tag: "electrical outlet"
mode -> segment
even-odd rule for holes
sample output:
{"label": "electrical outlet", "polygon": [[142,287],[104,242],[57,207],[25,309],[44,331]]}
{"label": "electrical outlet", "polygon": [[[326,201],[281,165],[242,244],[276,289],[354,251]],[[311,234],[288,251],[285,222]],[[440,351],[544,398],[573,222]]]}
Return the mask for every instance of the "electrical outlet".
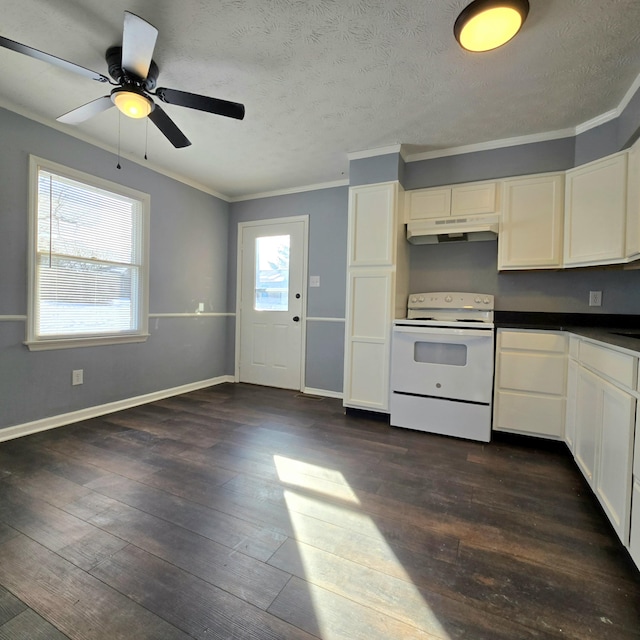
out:
{"label": "electrical outlet", "polygon": [[83,369],[79,369],[81,370],[73,370],[72,373],[72,384],[73,386],[78,385],[82,385],[83,383]]}
{"label": "electrical outlet", "polygon": [[602,305],[602,291],[589,291],[589,306],[598,306],[598,307]]}

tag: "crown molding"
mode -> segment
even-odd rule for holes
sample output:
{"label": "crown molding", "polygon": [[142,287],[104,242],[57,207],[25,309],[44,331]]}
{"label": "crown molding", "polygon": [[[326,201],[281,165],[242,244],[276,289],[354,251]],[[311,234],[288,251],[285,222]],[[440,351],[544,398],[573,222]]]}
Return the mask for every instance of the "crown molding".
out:
{"label": "crown molding", "polygon": [[383,147],[347,153],[347,157],[349,161],[397,153],[398,154],[403,155],[402,144],[396,144]]}
{"label": "crown molding", "polygon": [[[118,155],[118,149],[94,139],[84,134],[74,127],[49,120],[26,109],[0,98],[0,107],[43,125],[113,154]],[[150,161],[142,159],[132,154],[120,151],[119,157],[140,166],[220,199],[226,202],[230,201],[230,197],[184,176],[170,171],[157,165]]]}
{"label": "crown molding", "polygon": [[264,198],[293,194],[310,191],[314,191],[344,186],[349,186],[349,180],[346,179],[336,181],[321,183],[284,189],[233,197],[228,200],[232,203]]}
{"label": "crown molding", "polygon": [[569,128],[552,132],[548,132],[498,140],[494,140],[480,143],[430,151],[412,154],[407,157],[406,162],[413,162],[438,158],[443,157],[497,149],[558,139],[569,137],[575,134],[575,129]]}

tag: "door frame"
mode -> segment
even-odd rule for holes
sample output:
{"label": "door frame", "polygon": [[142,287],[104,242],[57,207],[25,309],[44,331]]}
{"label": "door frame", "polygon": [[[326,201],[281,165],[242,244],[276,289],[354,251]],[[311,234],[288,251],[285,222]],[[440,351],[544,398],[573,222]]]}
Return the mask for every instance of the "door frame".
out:
{"label": "door frame", "polygon": [[237,384],[240,380],[240,354],[242,318],[241,313],[243,262],[243,233],[245,228],[259,226],[265,226],[296,222],[303,222],[302,263],[302,295],[304,296],[301,313],[301,338],[299,391],[305,389],[306,340],[307,299],[308,291],[308,243],[309,215],[294,216],[238,222],[237,234],[236,289],[235,336],[235,360],[234,379]]}

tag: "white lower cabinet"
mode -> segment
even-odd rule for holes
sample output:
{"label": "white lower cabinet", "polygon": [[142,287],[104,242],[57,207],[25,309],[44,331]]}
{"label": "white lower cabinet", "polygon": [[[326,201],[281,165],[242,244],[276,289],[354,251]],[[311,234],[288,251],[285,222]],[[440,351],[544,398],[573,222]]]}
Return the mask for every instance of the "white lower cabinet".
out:
{"label": "white lower cabinet", "polygon": [[579,369],[579,363],[570,357],[567,369],[567,395],[566,404],[565,427],[564,438],[565,436],[565,442],[575,457],[576,414],[577,406],[576,400]]}
{"label": "white lower cabinet", "polygon": [[387,410],[390,360],[390,352],[389,339],[393,314],[392,300],[393,280],[395,274],[392,269],[378,268],[353,270],[349,275],[349,305],[345,370],[345,396],[349,405],[374,410]]}
{"label": "white lower cabinet", "polygon": [[618,535],[624,544],[629,544],[629,521],[631,509],[632,472],[633,452],[633,441],[635,421],[635,397],[603,380],[600,387],[602,407],[601,413],[598,464],[596,472],[594,490]]}
{"label": "white lower cabinet", "polygon": [[576,400],[576,421],[574,455],[575,460],[591,487],[594,488],[594,483],[599,425],[601,419],[599,415],[601,403],[597,376],[580,366],[577,377]]}
{"label": "white lower cabinet", "polygon": [[493,429],[557,439],[562,439],[564,432],[566,381],[566,367],[567,336],[561,332],[508,329],[498,329],[497,340]]}
{"label": "white lower cabinet", "polygon": [[[628,547],[630,542],[631,500],[633,476],[634,434],[636,419],[636,383],[638,363],[638,357],[588,340],[580,340],[577,359],[570,362],[570,382],[568,386],[567,411],[565,438],[573,452],[575,460],[593,490],[621,541]],[[640,511],[640,504],[636,501],[636,511]],[[634,520],[640,517],[635,513]]]}
{"label": "white lower cabinet", "polygon": [[631,516],[630,537],[629,550],[632,558],[637,566],[640,568],[640,477],[636,477],[634,481],[632,495],[632,505]]}

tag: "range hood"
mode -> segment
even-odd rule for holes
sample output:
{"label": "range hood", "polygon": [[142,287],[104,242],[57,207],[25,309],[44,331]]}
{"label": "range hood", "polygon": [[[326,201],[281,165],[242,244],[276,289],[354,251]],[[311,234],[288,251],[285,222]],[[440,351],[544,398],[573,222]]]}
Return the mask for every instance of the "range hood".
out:
{"label": "range hood", "polygon": [[418,245],[423,244],[431,244],[449,242],[462,242],[496,240],[499,228],[499,214],[475,215],[464,218],[455,218],[451,217],[416,221],[407,224],[407,238],[410,243]]}

